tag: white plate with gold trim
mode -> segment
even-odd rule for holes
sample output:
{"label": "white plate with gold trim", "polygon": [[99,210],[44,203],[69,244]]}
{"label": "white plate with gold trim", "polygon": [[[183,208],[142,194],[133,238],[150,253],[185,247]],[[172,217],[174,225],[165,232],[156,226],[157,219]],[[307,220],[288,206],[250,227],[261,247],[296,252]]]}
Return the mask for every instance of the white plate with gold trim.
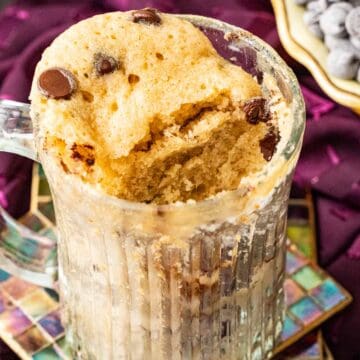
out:
{"label": "white plate with gold trim", "polygon": [[329,74],[326,68],[326,61],[329,51],[323,42],[308,30],[303,20],[303,15],[306,8],[295,4],[294,0],[272,0],[272,4],[274,9],[279,36],[282,43],[287,52],[295,59],[306,67],[311,73],[319,85],[326,94],[335,101],[340,104],[349,107],[360,115],[360,83],[356,81],[340,79]]}

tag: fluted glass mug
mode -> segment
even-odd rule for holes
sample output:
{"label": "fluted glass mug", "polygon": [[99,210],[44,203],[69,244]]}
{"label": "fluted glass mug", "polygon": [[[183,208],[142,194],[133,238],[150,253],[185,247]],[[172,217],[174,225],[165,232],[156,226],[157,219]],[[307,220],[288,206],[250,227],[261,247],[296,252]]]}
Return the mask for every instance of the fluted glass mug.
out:
{"label": "fluted glass mug", "polygon": [[[241,29],[216,20],[197,16],[179,15],[202,29],[223,57],[242,67],[257,78],[266,94],[271,95],[262,80],[264,74],[270,74],[274,78],[290,109],[291,130],[279,157],[264,166],[256,186],[251,189],[246,186],[196,203],[157,205],[131,202],[105,195],[72,175],[68,175],[39,148],[28,117],[28,105],[4,100],[0,105],[0,150],[16,153],[40,161],[49,180],[55,208],[58,237],[58,281],[63,312],[62,317],[76,359],[265,359],[270,356],[281,332],[284,306],[283,282],[286,249],[285,240],[287,205],[292,174],[300,151],[304,127],[304,105],[298,83],[293,73],[273,49],[255,36]],[[28,238],[37,250],[30,258],[1,241],[0,265],[11,272],[42,285],[52,286],[57,274],[55,264],[47,259],[56,246],[51,240],[28,232]],[[2,209],[5,229],[17,225]]]}

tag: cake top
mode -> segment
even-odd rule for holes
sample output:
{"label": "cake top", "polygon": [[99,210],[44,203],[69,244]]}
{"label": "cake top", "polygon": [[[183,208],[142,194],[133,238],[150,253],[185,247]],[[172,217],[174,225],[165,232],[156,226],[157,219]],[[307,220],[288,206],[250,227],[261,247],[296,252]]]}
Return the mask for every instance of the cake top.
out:
{"label": "cake top", "polygon": [[[264,161],[259,148],[259,141],[266,136],[267,129],[265,125],[270,116],[259,85],[251,75],[221,57],[204,34],[188,21],[149,8],[130,12],[118,12],[103,14],[81,21],[64,32],[46,49],[36,69],[31,94],[31,114],[37,130],[38,146],[56,156],[66,172],[81,176],[84,181],[99,184],[107,193],[135,201],[154,201],[160,197],[165,202],[188,199],[194,197],[199,199],[215,192],[228,189],[227,185],[220,182],[211,191],[207,189],[201,196],[194,196],[193,181],[188,178],[182,186],[193,189],[184,197],[181,190],[169,197],[161,195],[161,182],[168,172],[180,167],[191,158],[197,157],[211,139],[213,145],[228,140],[233,147],[236,143],[223,138],[219,131],[231,123],[231,131],[242,128],[238,137],[252,127],[258,128],[249,140],[249,149],[254,149],[254,161],[261,165]],[[150,184],[155,170],[163,175],[156,184]],[[150,176],[145,178],[136,172],[140,169]],[[137,189],[141,181],[143,188],[139,196]],[[173,192],[176,186],[172,183],[168,191]],[[237,172],[228,164],[227,171]],[[270,161],[272,149],[269,154],[263,156]],[[148,194],[144,189],[157,188]],[[157,164],[161,162],[168,165],[162,167]],[[202,181],[197,180],[196,189]]]}
{"label": "cake top", "polygon": [[[128,12],[116,12],[97,16],[74,25],[57,38],[45,52],[36,70],[35,79],[30,98],[33,110],[42,114],[42,129],[68,141],[93,143],[95,135],[97,145],[103,147],[109,157],[116,158],[128,155],[135,145],[146,140],[150,136],[152,128],[164,128],[174,124],[180,124],[196,114],[205,103],[211,104],[221,93],[236,100],[241,100],[260,95],[259,87],[250,75],[220,57],[216,52],[207,37],[189,22],[164,14],[155,15],[157,21]],[[45,84],[45,76],[39,77],[44,71],[56,67],[67,71],[64,76],[70,79],[72,94],[68,93],[68,100],[42,97],[38,84]],[[48,78],[57,76],[53,73]]]}

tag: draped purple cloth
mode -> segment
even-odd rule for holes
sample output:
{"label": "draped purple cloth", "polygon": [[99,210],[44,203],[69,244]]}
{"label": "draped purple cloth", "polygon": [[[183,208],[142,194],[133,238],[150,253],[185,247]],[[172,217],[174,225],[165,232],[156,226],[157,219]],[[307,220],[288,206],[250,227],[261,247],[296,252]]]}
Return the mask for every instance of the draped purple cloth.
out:
{"label": "draped purple cloth", "polygon": [[[344,311],[327,322],[324,327],[326,337],[336,358],[344,360],[360,358],[360,117],[349,110],[332,102],[322,92],[307,71],[288,56],[280,44],[271,7],[268,0],[137,0],[106,0],[102,1],[80,0],[75,1],[37,0],[18,0],[6,8],[0,15],[0,97],[26,102],[34,68],[43,50],[55,36],[72,24],[96,13],[114,10],[125,10],[150,6],[167,12],[192,13],[215,17],[247,29],[271,44],[292,67],[299,78],[307,106],[307,126],[302,154],[294,178],[296,186],[312,189],[315,197],[317,216],[319,256],[321,264],[354,295],[354,303]],[[0,154],[0,204],[8,209],[14,216],[18,216],[26,210],[28,205],[31,162],[14,155]]]}

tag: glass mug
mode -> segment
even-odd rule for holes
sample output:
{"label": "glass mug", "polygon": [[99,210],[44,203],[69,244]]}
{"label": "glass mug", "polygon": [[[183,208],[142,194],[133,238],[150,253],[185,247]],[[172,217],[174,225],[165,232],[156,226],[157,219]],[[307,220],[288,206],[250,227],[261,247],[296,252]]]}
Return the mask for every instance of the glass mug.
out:
{"label": "glass mug", "polygon": [[[36,151],[36,137],[32,134],[27,105],[4,100],[0,105],[0,150],[12,152],[41,161],[50,184],[55,208],[58,237],[58,281],[63,311],[63,321],[76,358],[89,359],[264,359],[269,357],[281,334],[284,306],[283,288],[286,248],[286,223],[287,205],[292,175],[300,151],[304,127],[304,105],[297,80],[292,72],[274,50],[258,38],[244,30],[216,20],[198,16],[178,15],[194,23],[204,31],[222,56],[241,66],[261,81],[263,73],[271,73],[291,110],[291,132],[279,160],[265,165],[255,191],[250,194],[243,188],[192,204],[155,205],[131,202],[105,195],[67,174],[44,153]],[[51,287],[56,274],[56,264],[48,260],[57,245],[49,239],[29,233],[28,237],[36,251],[27,256],[1,241],[2,248],[0,266],[31,281]],[[1,209],[7,227],[16,226],[13,220]],[[262,83],[263,90],[267,93],[266,85]]]}

